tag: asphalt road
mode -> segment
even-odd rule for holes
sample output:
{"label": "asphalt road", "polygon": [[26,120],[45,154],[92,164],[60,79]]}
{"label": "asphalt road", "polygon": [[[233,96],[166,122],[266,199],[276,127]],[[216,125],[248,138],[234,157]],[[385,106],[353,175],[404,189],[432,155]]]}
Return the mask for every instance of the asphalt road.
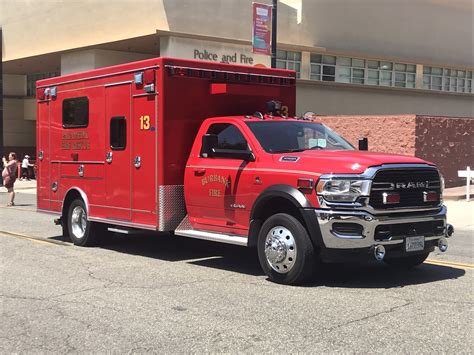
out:
{"label": "asphalt road", "polygon": [[[376,262],[363,265],[327,265],[321,268],[313,281],[304,287],[281,286],[268,281],[260,268],[253,252],[244,248],[164,235],[141,235],[111,238],[98,248],[81,248],[73,246],[60,236],[60,228],[53,225],[51,216],[34,212],[34,191],[24,190],[18,194],[16,208],[0,207],[0,305],[1,309],[0,338],[0,352],[165,352],[169,353],[196,352],[394,352],[401,353],[424,352],[471,353],[473,346],[473,292],[472,203],[452,208],[461,222],[447,254],[431,256],[432,264],[426,263],[411,272],[396,271]],[[6,195],[0,192],[0,205],[5,206]]]}

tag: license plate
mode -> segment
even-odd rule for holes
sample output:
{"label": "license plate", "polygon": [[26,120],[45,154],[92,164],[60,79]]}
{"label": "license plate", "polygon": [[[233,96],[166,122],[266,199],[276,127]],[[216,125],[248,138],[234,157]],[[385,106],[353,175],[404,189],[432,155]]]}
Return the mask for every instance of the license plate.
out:
{"label": "license plate", "polygon": [[413,237],[406,237],[405,243],[406,249],[407,252],[424,250],[424,236],[415,236]]}

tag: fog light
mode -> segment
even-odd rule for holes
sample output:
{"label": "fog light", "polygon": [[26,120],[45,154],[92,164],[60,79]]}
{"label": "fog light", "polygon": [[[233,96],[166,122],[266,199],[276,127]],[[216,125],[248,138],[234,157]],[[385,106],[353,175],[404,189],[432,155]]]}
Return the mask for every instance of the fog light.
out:
{"label": "fog light", "polygon": [[438,247],[441,252],[446,252],[448,248],[448,244],[447,239],[443,237],[444,238],[440,238],[438,242]]}
{"label": "fog light", "polygon": [[377,261],[381,261],[384,259],[385,255],[385,249],[383,245],[377,245],[374,249],[374,256]]}

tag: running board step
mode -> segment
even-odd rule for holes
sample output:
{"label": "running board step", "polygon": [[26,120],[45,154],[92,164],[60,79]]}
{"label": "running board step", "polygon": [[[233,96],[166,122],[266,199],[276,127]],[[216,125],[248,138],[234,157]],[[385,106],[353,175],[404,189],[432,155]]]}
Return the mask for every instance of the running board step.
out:
{"label": "running board step", "polygon": [[247,246],[248,238],[240,236],[217,233],[205,231],[196,230],[192,229],[186,230],[177,230],[173,233],[176,235],[193,238],[224,243],[237,245],[242,246]]}
{"label": "running board step", "polygon": [[248,246],[248,238],[237,235],[231,235],[225,234],[206,231],[197,230],[193,229],[190,223],[187,214],[183,219],[180,224],[174,232],[175,235],[205,240],[218,242],[236,245],[243,246]]}

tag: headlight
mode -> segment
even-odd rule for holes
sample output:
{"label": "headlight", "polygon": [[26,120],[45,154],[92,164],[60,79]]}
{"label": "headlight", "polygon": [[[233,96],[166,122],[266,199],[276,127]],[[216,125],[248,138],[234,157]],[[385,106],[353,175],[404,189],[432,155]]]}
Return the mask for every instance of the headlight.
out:
{"label": "headlight", "polygon": [[369,180],[324,179],[321,179],[318,183],[316,188],[317,194],[324,197],[327,201],[336,202],[352,202],[356,201],[358,197],[363,196],[369,196],[370,190],[371,181]]}
{"label": "headlight", "polygon": [[445,188],[445,180],[442,174],[440,174],[440,187],[441,193],[443,193]]}

